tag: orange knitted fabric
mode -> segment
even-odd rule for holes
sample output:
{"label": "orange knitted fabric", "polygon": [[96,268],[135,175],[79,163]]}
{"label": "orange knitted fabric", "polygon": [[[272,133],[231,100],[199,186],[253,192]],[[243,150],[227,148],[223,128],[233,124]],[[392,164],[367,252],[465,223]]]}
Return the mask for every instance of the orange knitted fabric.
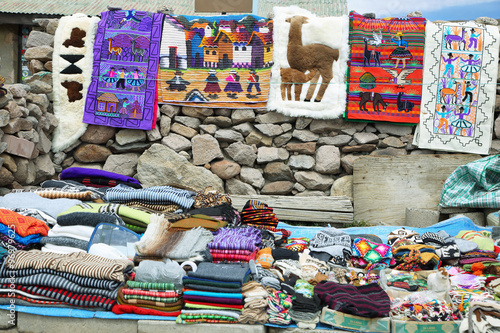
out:
{"label": "orange knitted fabric", "polygon": [[472,264],[471,269],[474,275],[478,276],[483,275],[483,271],[485,267],[481,262],[477,262],[477,263]]}
{"label": "orange knitted fabric", "polygon": [[40,234],[43,236],[47,236],[49,228],[44,222],[35,218],[28,216],[24,216],[12,211],[5,209],[0,209],[0,223],[1,223],[9,227],[16,232],[19,236],[24,237],[34,234]]}

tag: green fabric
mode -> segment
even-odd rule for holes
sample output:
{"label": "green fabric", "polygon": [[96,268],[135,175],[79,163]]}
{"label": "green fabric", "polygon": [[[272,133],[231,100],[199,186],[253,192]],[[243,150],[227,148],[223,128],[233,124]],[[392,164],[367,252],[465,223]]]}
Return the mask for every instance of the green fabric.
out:
{"label": "green fabric", "polygon": [[500,155],[493,155],[469,163],[459,167],[448,177],[443,186],[439,205],[442,207],[459,207],[482,208],[500,208]]}
{"label": "green fabric", "polygon": [[461,238],[466,240],[471,241],[477,244],[480,250],[490,251],[494,251],[494,242],[492,238],[490,238],[491,233],[488,231],[483,231],[479,232],[467,230],[462,230],[457,234],[456,238]]}
{"label": "green fabric", "polygon": [[147,227],[150,221],[151,214],[147,212],[124,205],[118,204],[111,204],[89,203],[82,203],[84,204],[75,205],[63,212],[58,215],[65,215],[70,213],[79,212],[83,212],[98,213],[102,210],[106,210],[106,207],[117,207],[117,214],[123,219],[125,223],[141,227]]}
{"label": "green fabric", "polygon": [[123,298],[127,300],[130,299],[136,299],[153,301],[157,302],[168,303],[174,303],[178,301],[180,299],[178,298],[170,298],[158,297],[142,295],[131,295],[125,294],[124,293]]}
{"label": "green fabric", "polygon": [[[500,262],[482,262],[485,268],[491,266],[500,266]],[[465,271],[472,272],[472,264],[467,264],[463,265],[463,268]]]}
{"label": "green fabric", "polygon": [[131,230],[137,233],[144,233],[146,230],[146,228],[133,225],[129,224],[126,224],[126,227]]}
{"label": "green fabric", "polygon": [[176,290],[175,285],[172,283],[151,283],[132,281],[127,281],[126,285],[130,288],[134,288],[146,290],[154,290],[159,291],[172,290]]}

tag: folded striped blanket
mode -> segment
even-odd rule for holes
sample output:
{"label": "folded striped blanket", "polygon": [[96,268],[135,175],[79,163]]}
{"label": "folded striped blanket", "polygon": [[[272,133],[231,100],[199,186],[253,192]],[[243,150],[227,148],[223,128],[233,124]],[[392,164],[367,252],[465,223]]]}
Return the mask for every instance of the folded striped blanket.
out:
{"label": "folded striped blanket", "polygon": [[125,300],[136,299],[152,301],[156,302],[169,303],[173,303],[177,302],[180,298],[175,297],[171,298],[157,297],[148,296],[144,295],[128,295],[124,294],[123,297]]}
{"label": "folded striped blanket", "polygon": [[168,186],[155,186],[143,189],[136,189],[129,187],[119,185],[107,191],[104,199],[109,202],[118,203],[125,203],[133,201],[138,201],[149,204],[178,204],[183,208],[188,209],[192,207],[194,203],[194,192],[175,188]]}
{"label": "folded striped blanket", "polygon": [[66,198],[71,199],[75,199],[83,201],[92,201],[100,199],[100,197],[91,191],[83,191],[67,188],[68,189],[52,188],[42,188],[40,189],[14,189],[10,192],[14,193],[18,193],[29,192],[34,193],[42,197],[50,199]]}
{"label": "folded striped blanket", "polygon": [[179,293],[175,291],[165,291],[167,292],[154,291],[138,289],[133,289],[125,288],[121,290],[124,295],[140,295],[154,297],[174,298],[179,297]]}
{"label": "folded striped blanket", "polygon": [[38,269],[47,268],[63,272],[73,273],[77,275],[102,279],[112,280],[124,282],[124,272],[133,266],[133,262],[126,260],[110,259],[82,252],[67,254],[58,254],[36,250],[29,251],[17,251],[10,255],[6,260],[6,267],[12,269],[22,269],[31,268]]}

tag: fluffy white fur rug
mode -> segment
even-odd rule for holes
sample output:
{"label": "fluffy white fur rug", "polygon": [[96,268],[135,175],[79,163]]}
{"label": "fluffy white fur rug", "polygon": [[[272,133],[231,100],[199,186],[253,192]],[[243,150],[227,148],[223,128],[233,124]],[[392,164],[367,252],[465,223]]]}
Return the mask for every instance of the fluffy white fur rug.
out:
{"label": "fluffy white fur rug", "polygon": [[[88,125],[82,122],[84,110],[86,93],[91,80],[93,55],[93,46],[99,18],[95,17],[89,17],[84,14],[78,13],[71,16],[66,16],[61,18],[54,38],[53,69],[54,115],[58,119],[59,123],[55,130],[53,135],[52,148],[53,152],[59,152],[69,147],[77,141],[85,132]],[[66,81],[71,82],[77,82],[83,85],[83,89],[79,92],[84,96],[80,99],[70,103],[66,88],[60,84]],[[78,28],[86,32],[86,35],[83,39],[84,43],[84,47],[76,47],[69,45],[67,48],[63,43],[70,38],[74,28]],[[63,74],[60,72],[72,64],[59,55],[83,55],[83,58],[73,64],[82,70],[82,74]]]}
{"label": "fluffy white fur rug", "polygon": [[[349,32],[349,19],[347,15],[336,17],[319,17],[304,9],[294,6],[288,7],[274,7],[274,23],[273,40],[274,47],[273,54],[273,62],[271,84],[267,108],[270,112],[275,110],[288,116],[327,119],[333,119],[342,116],[345,110],[347,97],[345,79],[349,54],[349,46],[348,42]],[[304,84],[301,95],[301,101],[282,101],[280,86],[281,82],[280,73],[280,68],[289,68],[287,57],[288,34],[290,25],[284,20],[296,15],[300,15],[309,18],[308,22],[302,26],[302,35],[303,45],[319,43],[339,50],[339,59],[333,63],[333,76],[321,102],[303,102],[310,84]],[[319,88],[319,86],[313,96],[314,99]]]}

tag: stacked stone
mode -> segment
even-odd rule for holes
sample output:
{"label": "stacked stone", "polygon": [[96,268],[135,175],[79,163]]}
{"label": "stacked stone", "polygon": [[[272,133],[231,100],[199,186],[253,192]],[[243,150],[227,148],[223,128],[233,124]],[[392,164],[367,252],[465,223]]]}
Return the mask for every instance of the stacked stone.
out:
{"label": "stacked stone", "polygon": [[[57,120],[51,112],[51,105],[46,94],[36,94],[31,92],[30,86],[19,84],[7,86],[8,94],[0,98],[0,144],[0,186],[12,188],[21,188],[25,185],[34,185],[52,177],[57,173],[52,161],[55,157],[49,154],[51,147],[51,134],[57,125]],[[29,151],[33,150],[32,156],[26,156],[12,145],[8,147],[6,140],[8,134],[20,139],[15,139],[16,143]]]}

